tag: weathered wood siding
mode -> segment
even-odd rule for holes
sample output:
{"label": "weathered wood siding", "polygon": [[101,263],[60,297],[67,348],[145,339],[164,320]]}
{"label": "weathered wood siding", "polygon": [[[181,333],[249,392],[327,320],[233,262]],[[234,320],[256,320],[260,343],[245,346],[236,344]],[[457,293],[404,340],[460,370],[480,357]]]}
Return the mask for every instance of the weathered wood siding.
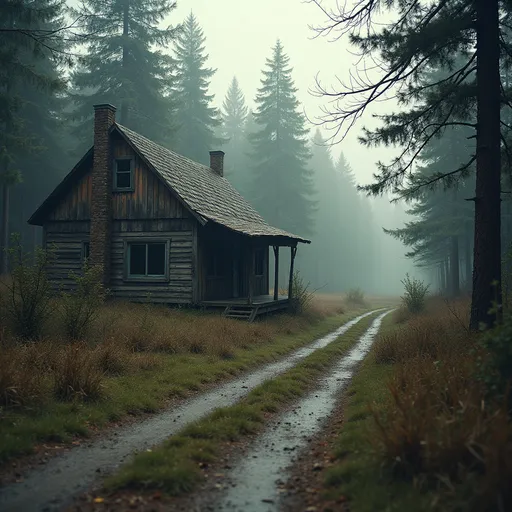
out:
{"label": "weathered wood siding", "polygon": [[265,295],[269,294],[269,250],[268,246],[259,247],[264,251],[264,270],[263,275],[259,276],[254,273],[253,279],[253,283],[254,295]]}
{"label": "weathered wood siding", "polygon": [[89,221],[78,222],[51,222],[45,225],[43,229],[43,236],[47,249],[49,249],[51,254],[47,268],[48,276],[53,285],[54,289],[66,291],[73,289],[75,283],[70,276],[70,272],[80,275],[82,271],[82,255],[83,243],[89,240]]}
{"label": "weathered wood siding", "polygon": [[90,211],[92,192],[91,170],[92,162],[89,168],[81,178],[62,199],[49,216],[49,221],[81,221],[90,220]]}
{"label": "weathered wood siding", "polygon": [[[113,226],[111,274],[110,286],[113,296],[135,302],[146,302],[172,304],[187,304],[195,302],[193,290],[193,283],[195,272],[193,264],[193,255],[194,239],[196,232],[194,219],[169,219],[157,221],[115,221]],[[169,282],[133,281],[125,280],[125,242],[136,241],[143,238],[165,241],[170,241],[169,266]]]}
{"label": "weathered wood siding", "polygon": [[151,171],[124,140],[116,138],[113,145],[113,158],[134,158],[134,192],[117,192],[113,194],[113,218],[137,220],[144,219],[182,219],[191,218],[190,212],[186,208],[157,175]]}

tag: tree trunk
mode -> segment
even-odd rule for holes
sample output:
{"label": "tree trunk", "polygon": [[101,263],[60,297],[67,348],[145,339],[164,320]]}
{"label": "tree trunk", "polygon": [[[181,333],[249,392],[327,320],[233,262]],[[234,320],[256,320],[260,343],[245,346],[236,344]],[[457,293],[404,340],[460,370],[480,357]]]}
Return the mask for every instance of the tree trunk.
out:
{"label": "tree trunk", "polygon": [[450,285],[451,281],[451,277],[449,261],[449,257],[447,256],[444,261],[445,273],[445,283],[444,292],[445,294],[449,294]]}
{"label": "tree trunk", "polygon": [[[129,31],[129,0],[125,0],[123,12],[123,43],[122,64],[124,76],[123,77],[123,81],[126,80],[126,69],[128,66],[128,55],[127,42]],[[126,97],[126,89],[122,93],[120,117],[120,123],[127,125],[128,121],[128,101]]]}
{"label": "tree trunk", "polygon": [[450,251],[450,265],[451,271],[450,276],[451,280],[450,285],[450,293],[453,298],[460,296],[460,281],[459,258],[459,248],[458,237],[454,235],[455,236],[451,236],[450,244],[451,242]]}
{"label": "tree trunk", "polygon": [[464,249],[465,255],[464,260],[465,258],[465,288],[467,291],[471,291],[472,273],[472,268],[471,253],[472,255],[471,240],[469,234],[465,236],[465,245]]}
{"label": "tree trunk", "polygon": [[445,291],[446,287],[446,276],[445,265],[444,261],[440,263],[440,292],[442,295]]}
{"label": "tree trunk", "polygon": [[[501,306],[501,277],[500,158],[500,85],[499,62],[500,51],[499,42],[499,0],[476,0],[477,34],[477,134],[476,166],[475,217],[473,282],[470,328],[476,331],[481,325],[492,326],[499,318],[499,310]],[[493,302],[498,306],[493,308]]]}
{"label": "tree trunk", "polygon": [[0,274],[3,275],[8,273],[8,253],[7,253],[9,246],[9,212],[10,208],[9,204],[10,194],[10,186],[5,183],[2,188],[2,216],[0,230]]}

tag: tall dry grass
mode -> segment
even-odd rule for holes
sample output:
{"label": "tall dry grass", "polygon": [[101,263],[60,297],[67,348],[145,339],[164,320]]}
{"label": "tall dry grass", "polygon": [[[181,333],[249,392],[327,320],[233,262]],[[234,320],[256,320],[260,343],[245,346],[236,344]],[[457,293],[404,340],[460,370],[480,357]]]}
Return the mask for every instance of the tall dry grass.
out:
{"label": "tall dry grass", "polygon": [[0,406],[13,407],[42,404],[51,397],[64,401],[81,401],[96,400],[102,396],[105,379],[156,368],[162,363],[159,354],[204,354],[225,359],[233,358],[237,350],[264,343],[269,343],[279,335],[299,333],[325,316],[341,312],[341,298],[324,297],[314,299],[308,310],[299,316],[277,315],[251,324],[221,317],[218,313],[174,309],[152,305],[143,305],[112,301],[100,307],[87,329],[82,329],[82,339],[76,340],[70,338],[65,314],[59,315],[59,300],[54,305],[56,312],[53,321],[48,323],[41,339],[30,341],[18,339],[9,327],[8,310],[0,310]]}
{"label": "tall dry grass", "polygon": [[506,400],[490,396],[483,382],[476,378],[481,360],[486,357],[476,336],[467,330],[469,310],[467,301],[442,307],[438,304],[429,313],[411,318],[405,325],[379,338],[374,345],[375,363],[380,364],[393,364],[393,373],[388,383],[389,399],[386,406],[372,409],[376,427],[375,431],[378,447],[383,459],[396,475],[409,478],[428,489],[442,490],[443,498],[452,505],[461,498],[463,510],[510,510],[512,499],[510,484],[512,480],[512,425]]}

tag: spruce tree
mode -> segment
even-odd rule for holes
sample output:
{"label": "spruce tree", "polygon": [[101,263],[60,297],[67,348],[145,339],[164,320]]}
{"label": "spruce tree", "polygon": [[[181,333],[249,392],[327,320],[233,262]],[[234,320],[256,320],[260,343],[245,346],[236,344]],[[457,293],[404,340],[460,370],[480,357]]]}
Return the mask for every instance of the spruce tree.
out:
{"label": "spruce tree", "polygon": [[81,152],[92,142],[92,125],[93,105],[99,103],[111,103],[120,109],[117,118],[119,122],[164,145],[169,145],[173,132],[173,111],[175,107],[168,94],[172,82],[173,58],[154,47],[167,45],[176,36],[176,28],[170,27],[160,28],[160,24],[176,7],[175,0],[84,0],[81,8],[75,13],[83,16],[86,22],[84,29],[87,54],[81,67],[73,73],[71,98],[76,135],[82,139]]}
{"label": "spruce tree", "polygon": [[[387,189],[400,188],[403,181],[412,171],[415,160],[430,140],[440,137],[448,126],[463,125],[473,129],[478,143],[470,159],[440,176],[433,176],[419,185],[426,186],[434,180],[444,180],[447,185],[476,163],[473,294],[470,327],[477,330],[481,324],[493,325],[501,309],[492,306],[497,301],[501,305],[501,237],[500,194],[501,168],[500,107],[509,103],[507,91],[500,82],[500,53],[511,53],[505,34],[508,24],[500,20],[500,11],[510,10],[510,2],[497,0],[447,0],[389,1],[383,6],[391,18],[385,25],[381,24],[382,2],[362,0],[353,5],[347,4],[330,13],[326,33],[329,29],[349,31],[352,41],[361,51],[364,57],[379,57],[379,69],[370,77],[363,57],[360,77],[338,91],[326,91],[334,108],[327,116],[343,134],[349,129],[373,101],[395,96],[401,108],[381,117],[382,125],[367,132],[363,140],[369,145],[402,145],[402,153],[388,165],[381,164],[373,184],[366,188],[369,192],[378,194]],[[449,76],[442,80],[428,79],[427,74],[441,66],[449,71]],[[473,118],[476,109],[476,124]]]}
{"label": "spruce tree", "polygon": [[222,124],[221,135],[226,141],[223,149],[226,153],[225,175],[234,186],[244,195],[247,189],[248,175],[247,164],[248,166],[246,135],[246,122],[248,114],[248,110],[243,93],[240,88],[236,77],[233,77],[222,106]]}
{"label": "spruce tree", "polygon": [[[54,115],[56,106],[54,102],[56,93],[64,87],[56,64],[53,60],[57,51],[64,49],[58,35],[62,25],[63,2],[59,0],[7,0],[0,5],[0,81],[2,85],[0,92],[0,180],[2,187],[2,202],[0,248],[0,273],[7,272],[7,259],[6,255],[12,224],[10,220],[11,206],[11,188],[23,179],[22,171],[29,169],[26,164],[28,156],[54,136],[49,133],[43,142],[40,135],[47,129],[52,129],[52,122],[44,123],[41,119],[31,122],[29,112],[37,110],[42,111],[46,110],[46,120]],[[51,48],[32,34],[46,33],[45,31],[53,32]],[[45,169],[38,164],[35,168],[43,174],[39,177],[43,182]]]}
{"label": "spruce tree", "polygon": [[282,44],[278,40],[272,51],[272,57],[267,60],[256,99],[257,108],[253,116],[259,130],[251,136],[252,147],[253,179],[251,197],[256,207],[267,221],[277,226],[295,233],[307,235],[313,233],[314,189],[310,170],[308,166],[310,157],[304,116],[299,111],[299,106],[289,64],[289,58],[284,52]]}
{"label": "spruce tree", "polygon": [[177,142],[174,147],[177,152],[205,165],[209,164],[209,151],[217,149],[223,141],[215,135],[215,130],[221,123],[218,110],[212,106],[213,96],[208,91],[210,80],[216,70],[206,67],[208,56],[205,52],[205,38],[202,30],[192,12],[185,21],[176,43],[176,63],[177,67],[175,92],[178,103],[177,121],[178,127]]}

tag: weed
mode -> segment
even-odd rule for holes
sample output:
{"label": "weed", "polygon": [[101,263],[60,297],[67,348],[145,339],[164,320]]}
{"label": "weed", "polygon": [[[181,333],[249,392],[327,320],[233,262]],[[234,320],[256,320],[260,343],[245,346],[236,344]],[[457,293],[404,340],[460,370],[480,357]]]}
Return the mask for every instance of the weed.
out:
{"label": "weed", "polygon": [[82,276],[72,272],[70,276],[74,283],[74,291],[63,293],[61,303],[63,315],[63,324],[66,337],[72,341],[83,340],[88,332],[92,324],[98,315],[98,311],[105,298],[105,292],[101,279],[101,270],[99,267],[91,266],[84,264]]}
{"label": "weed", "polygon": [[346,298],[346,302],[349,304],[357,305],[361,306],[365,306],[366,304],[364,293],[360,288],[353,288],[348,291]]}
{"label": "weed", "polygon": [[412,279],[407,273],[406,276],[401,282],[404,286],[405,292],[402,298],[403,303],[410,313],[418,313],[424,310],[429,287],[422,281],[413,277]]}
{"label": "weed", "polygon": [[85,350],[82,344],[78,343],[64,348],[57,363],[54,374],[54,393],[57,399],[64,401],[70,401],[74,400],[85,401],[91,401],[96,400],[101,397],[103,388],[103,374],[99,371],[93,354],[89,351]]}
{"label": "weed", "polygon": [[8,252],[11,269],[11,280],[1,282],[7,291],[4,297],[4,305],[9,319],[17,335],[26,340],[36,340],[42,337],[44,325],[51,315],[53,311],[51,287],[46,275],[46,270],[49,260],[52,256],[51,252],[40,248],[36,249],[33,256],[23,252],[19,236],[13,236],[12,244]]}

